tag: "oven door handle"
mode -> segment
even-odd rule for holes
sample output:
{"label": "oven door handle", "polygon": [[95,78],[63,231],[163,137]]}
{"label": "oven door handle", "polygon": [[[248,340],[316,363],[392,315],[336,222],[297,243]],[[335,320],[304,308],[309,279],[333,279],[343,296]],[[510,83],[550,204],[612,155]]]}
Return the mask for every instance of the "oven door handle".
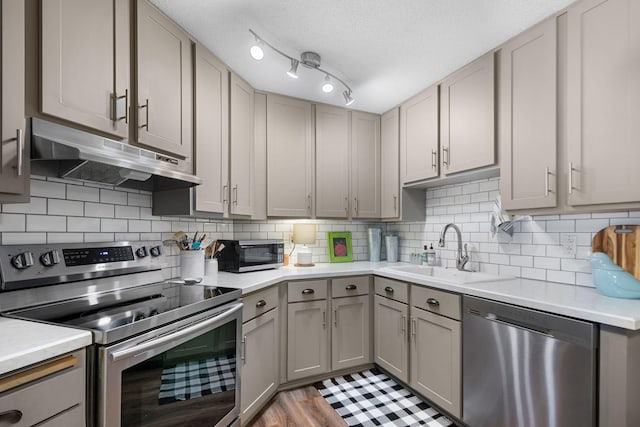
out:
{"label": "oven door handle", "polygon": [[209,327],[210,325],[214,324],[238,311],[242,309],[243,303],[239,303],[218,315],[170,334],[140,344],[133,347],[111,353],[111,357],[113,362],[136,355],[141,354],[153,348],[164,344],[198,332]]}

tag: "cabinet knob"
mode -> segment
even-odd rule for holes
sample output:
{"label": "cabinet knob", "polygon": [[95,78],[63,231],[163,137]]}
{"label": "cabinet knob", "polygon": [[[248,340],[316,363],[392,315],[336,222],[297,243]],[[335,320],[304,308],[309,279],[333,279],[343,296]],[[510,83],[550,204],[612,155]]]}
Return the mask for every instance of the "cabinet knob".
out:
{"label": "cabinet knob", "polygon": [[394,291],[394,289],[392,287],[388,286],[384,288],[385,292],[389,293],[393,293]]}
{"label": "cabinet knob", "polygon": [[310,295],[314,294],[314,290],[312,289],[305,289],[303,290],[302,291],[302,295]]}
{"label": "cabinet knob", "polygon": [[353,284],[350,284],[345,287],[345,289],[348,291],[352,291],[357,289],[357,286]]}
{"label": "cabinet knob", "polygon": [[426,302],[429,306],[433,306],[436,307],[440,305],[439,301],[437,299],[433,298],[428,298]]}
{"label": "cabinet knob", "polygon": [[19,423],[21,421],[23,414],[21,411],[17,410],[11,410],[0,413],[0,423],[4,426],[6,422],[8,425],[15,424]]}
{"label": "cabinet knob", "polygon": [[267,304],[265,300],[260,300],[256,303],[256,307],[259,308],[265,307]]}

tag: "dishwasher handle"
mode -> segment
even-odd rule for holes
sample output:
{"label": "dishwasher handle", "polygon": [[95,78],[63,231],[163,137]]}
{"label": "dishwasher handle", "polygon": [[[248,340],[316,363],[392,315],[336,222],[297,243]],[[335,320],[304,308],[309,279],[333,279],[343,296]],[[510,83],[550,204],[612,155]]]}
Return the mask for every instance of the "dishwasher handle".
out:
{"label": "dishwasher handle", "polygon": [[513,319],[498,316],[493,313],[488,313],[483,317],[487,320],[507,326],[514,327],[525,330],[529,332],[537,333],[543,335],[547,337],[555,338],[551,330],[535,325],[529,324]]}

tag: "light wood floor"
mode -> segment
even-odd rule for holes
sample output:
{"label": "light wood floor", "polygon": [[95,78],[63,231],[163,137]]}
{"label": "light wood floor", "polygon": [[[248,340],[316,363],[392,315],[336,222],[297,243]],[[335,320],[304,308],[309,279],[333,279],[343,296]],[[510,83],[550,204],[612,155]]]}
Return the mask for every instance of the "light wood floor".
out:
{"label": "light wood floor", "polygon": [[253,422],[248,425],[251,427],[343,427],[347,425],[340,416],[326,401],[313,386],[305,387],[288,391],[279,392],[265,408],[255,417]]}

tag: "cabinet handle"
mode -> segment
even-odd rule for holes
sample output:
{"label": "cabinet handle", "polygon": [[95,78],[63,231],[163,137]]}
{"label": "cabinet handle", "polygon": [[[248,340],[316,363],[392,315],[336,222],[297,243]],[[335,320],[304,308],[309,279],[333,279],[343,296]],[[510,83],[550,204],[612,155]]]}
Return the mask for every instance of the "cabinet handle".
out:
{"label": "cabinet handle", "polygon": [[344,204],[345,214],[349,215],[348,214],[348,196],[345,196],[344,199]]}
{"label": "cabinet handle", "polygon": [[436,170],[437,166],[437,152],[436,150],[432,150],[432,169]]}
{"label": "cabinet handle", "polygon": [[401,330],[403,337],[405,336],[406,332],[407,319],[406,315],[403,314],[401,317]]}
{"label": "cabinet handle", "polygon": [[397,213],[397,196],[395,195],[393,195],[393,205],[394,213]]}
{"label": "cabinet handle", "polygon": [[393,294],[394,290],[392,287],[388,286],[384,288],[385,292]]}
{"label": "cabinet handle", "polygon": [[[129,98],[128,89],[125,89],[125,94],[120,96],[117,95],[117,91],[114,95],[114,102],[112,118],[113,121],[119,121],[124,119],[125,123],[128,124],[129,118]],[[117,104],[120,100],[124,100],[125,105],[124,114],[123,116],[118,116]]]}
{"label": "cabinet handle", "polygon": [[237,205],[238,201],[236,200],[238,200],[237,196],[238,192],[238,187],[239,186],[235,185],[233,187],[233,204]]}
{"label": "cabinet handle", "polygon": [[20,422],[22,418],[23,414],[20,410],[11,410],[0,413],[0,423],[16,424]]}
{"label": "cabinet handle", "polygon": [[323,320],[323,324],[322,322],[323,329],[326,329],[326,311],[323,310],[322,312]]}
{"label": "cabinet handle", "polygon": [[256,303],[256,307],[259,308],[265,307],[267,304],[265,300],[260,300]]}
{"label": "cabinet handle", "polygon": [[412,335],[414,338],[414,342],[416,338],[416,334],[417,326],[416,319],[414,318],[412,318]]}
{"label": "cabinet handle", "polygon": [[144,125],[140,125],[137,127],[142,128],[146,128],[146,131],[149,132],[149,99],[146,99],[146,100],[145,104],[139,106],[138,109],[146,109],[146,122]]}
{"label": "cabinet handle", "polygon": [[550,175],[552,175],[549,168],[545,168],[545,197],[548,197],[549,195],[552,191],[550,188],[550,184],[549,179]]}
{"label": "cabinet handle", "polygon": [[355,214],[357,217],[358,213],[358,198],[356,198],[358,197],[354,198],[355,206]]}
{"label": "cabinet handle", "polygon": [[338,309],[334,309],[334,327],[338,328],[337,327],[338,319],[337,310]]}
{"label": "cabinet handle", "polygon": [[23,130],[20,128],[16,130],[16,151],[17,149],[16,156],[16,170],[17,176],[22,176],[23,172],[23,165],[24,143],[24,137]]}
{"label": "cabinet handle", "polygon": [[577,170],[573,167],[573,163],[571,162],[569,162],[569,169],[568,190],[569,194],[573,194],[573,191],[575,188],[573,184],[573,172]]}
{"label": "cabinet handle", "polygon": [[[447,169],[449,169],[450,156],[449,149],[450,148],[444,147],[442,148],[443,154],[442,164],[447,166]],[[446,152],[446,157],[445,155]]]}
{"label": "cabinet handle", "polygon": [[242,351],[241,360],[246,361],[246,345],[247,337],[245,336],[243,336],[242,343]]}
{"label": "cabinet handle", "polygon": [[228,200],[228,196],[227,198],[229,185],[228,183],[223,186],[223,203],[226,203]]}
{"label": "cabinet handle", "polygon": [[312,289],[305,289],[303,290],[302,291],[302,295],[310,295],[314,294],[314,290]]}
{"label": "cabinet handle", "polygon": [[311,215],[312,209],[312,198],[311,194],[308,194],[307,199],[307,209],[310,215]]}
{"label": "cabinet handle", "polygon": [[357,286],[353,284],[350,284],[345,287],[345,290],[350,291],[356,290],[357,288]]}
{"label": "cabinet handle", "polygon": [[438,300],[434,298],[428,298],[426,301],[426,303],[430,306],[438,307],[440,304]]}

